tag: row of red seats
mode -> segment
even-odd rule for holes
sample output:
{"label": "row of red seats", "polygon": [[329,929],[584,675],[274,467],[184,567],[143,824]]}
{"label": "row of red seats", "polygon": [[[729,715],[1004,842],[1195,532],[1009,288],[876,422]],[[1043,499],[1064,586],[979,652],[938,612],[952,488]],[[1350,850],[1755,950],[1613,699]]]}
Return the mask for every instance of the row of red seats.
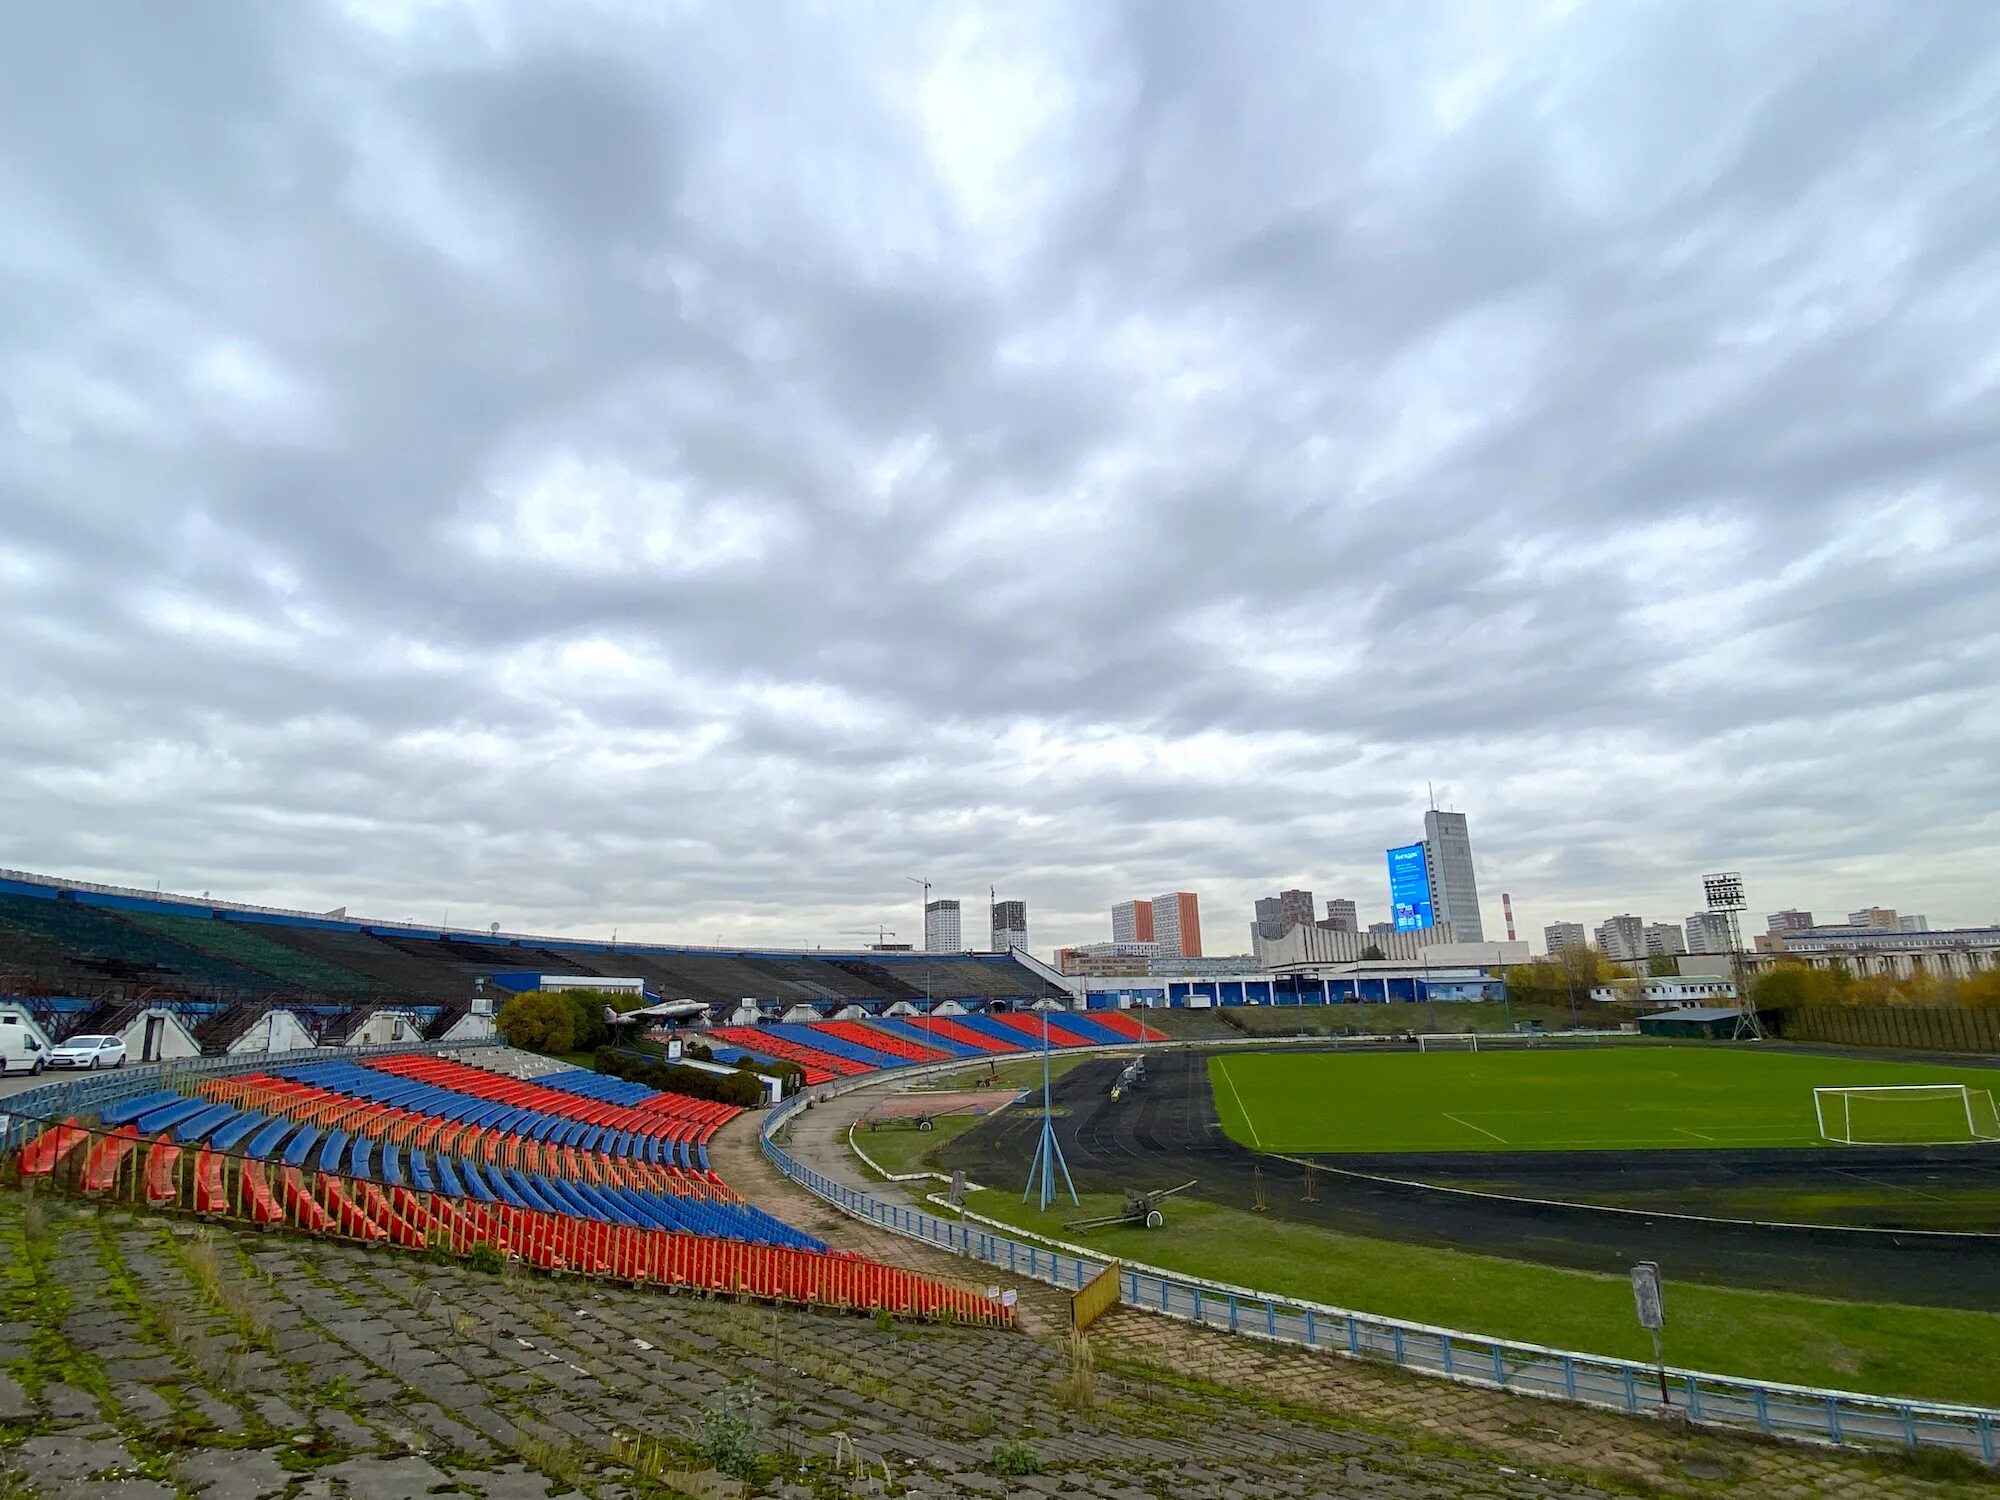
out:
{"label": "row of red seats", "polygon": [[948,1016],[908,1017],[907,1024],[920,1027],[942,1038],[975,1047],[984,1052],[999,1054],[1011,1053],[1020,1050],[995,1036],[963,1025]]}
{"label": "row of red seats", "polygon": [[672,1094],[659,1094],[641,1106],[612,1104],[431,1055],[411,1053],[372,1059],[370,1067],[476,1097],[647,1135],[661,1134],[662,1120],[676,1121],[693,1128],[671,1132],[674,1138],[705,1144],[721,1126],[741,1111],[737,1106]]}
{"label": "row of red seats", "polygon": [[540,1268],[825,1307],[868,1310],[1000,1327],[1013,1322],[1012,1310],[976,1291],[949,1286],[845,1252],[784,1248],[594,1221],[438,1194],[293,1166],[274,1168],[264,1162],[201,1149],[190,1180],[181,1148],[163,1136],[148,1141],[129,1127],[100,1132],[71,1119],[39,1134],[20,1150],[22,1171],[46,1176],[69,1154],[89,1143],[77,1185],[98,1195],[124,1184],[156,1206],[191,1206],[201,1213],[270,1225],[288,1222],[308,1232],[422,1251],[442,1247],[464,1256],[481,1244]]}
{"label": "row of red seats", "polygon": [[807,1086],[814,1087],[830,1082],[837,1076],[850,1076],[872,1071],[870,1064],[805,1047],[755,1027],[726,1026],[711,1029],[708,1035],[717,1040],[801,1065]]}
{"label": "row of red seats", "polygon": [[815,1023],[814,1029],[870,1049],[915,1062],[947,1061],[954,1055],[947,1050],[934,1048],[854,1022],[833,1020]]}
{"label": "row of red seats", "polygon": [[1117,1031],[1138,1041],[1157,1042],[1168,1040],[1166,1034],[1147,1025],[1142,1021],[1126,1012],[1111,1010],[1089,1012],[1089,1019],[1110,1029]]}

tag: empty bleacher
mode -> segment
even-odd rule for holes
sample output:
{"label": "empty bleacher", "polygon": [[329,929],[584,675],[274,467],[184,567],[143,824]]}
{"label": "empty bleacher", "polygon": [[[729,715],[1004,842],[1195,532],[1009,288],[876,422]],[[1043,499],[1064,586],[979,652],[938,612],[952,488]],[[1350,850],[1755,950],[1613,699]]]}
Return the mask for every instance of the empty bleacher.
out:
{"label": "empty bleacher", "polygon": [[79,977],[171,989],[177,987],[221,987],[243,990],[268,989],[274,984],[270,976],[206,953],[126,921],[112,909],[69,901],[26,897],[0,893],[0,963],[45,969],[55,978]]}
{"label": "empty bleacher", "polygon": [[735,1110],[569,1069],[532,1083],[428,1054],[382,1059],[395,1067],[338,1062],[202,1080],[194,1090],[156,1089],[105,1107],[96,1118],[49,1122],[20,1147],[15,1163],[21,1173],[93,1197],[420,1250],[469,1254],[482,1246],[540,1267],[783,1300],[994,1324],[1011,1322],[1011,1311],[977,1291],[954,1289],[838,1251],[744,1203],[705,1169],[659,1160],[655,1145],[711,1130]]}
{"label": "empty bleacher", "polygon": [[969,1017],[931,1016],[910,1018],[908,1024],[922,1028],[927,1035],[935,1036],[940,1042],[951,1041],[971,1048],[978,1052],[991,1054],[1017,1050],[1020,1044],[1019,1039],[1011,1034],[999,1034],[967,1024]]}
{"label": "empty bleacher", "polygon": [[[1016,1051],[1037,1050],[1042,1046],[1040,1024],[1037,1018],[1032,1036],[1026,1031],[1004,1023],[999,1017],[987,1015],[969,1015],[955,1018],[957,1025],[995,1040],[1003,1049]],[[1058,1048],[1081,1044],[1053,1027],[1050,1034],[1050,1045]]]}
{"label": "empty bleacher", "polygon": [[818,1023],[813,1029],[819,1035],[853,1043],[880,1055],[911,1062],[943,1061],[951,1056],[952,1052],[892,1028],[889,1024],[878,1020],[865,1023],[832,1020]]}
{"label": "empty bleacher", "polygon": [[[717,1005],[811,1006],[826,1016],[852,1005],[872,1013],[898,1001],[957,1000],[973,1008],[995,998],[1018,1004],[1057,993],[1042,975],[1006,956],[701,950],[477,935],[259,909],[30,877],[0,879],[0,979],[26,997],[160,1000],[190,1006],[257,1004],[280,998],[295,1009],[342,1009],[366,997],[395,1005],[462,1005],[497,973],[535,973],[641,979],[648,993],[666,999],[693,998]],[[190,1023],[208,1023],[210,1012],[188,1012]],[[240,1029],[218,1023],[209,1033],[218,1036]]]}
{"label": "empty bleacher", "polygon": [[1090,1019],[1099,1025],[1117,1032],[1129,1040],[1145,1042],[1160,1042],[1168,1039],[1165,1033],[1154,1027],[1148,1025],[1141,1019],[1131,1013],[1113,1010],[1088,1012]]}
{"label": "empty bleacher", "polygon": [[269,925],[259,930],[270,940],[363,975],[372,980],[378,993],[432,998],[458,998],[470,987],[464,973],[455,966],[412,955],[359,929]]}
{"label": "empty bleacher", "polygon": [[978,1056],[995,1049],[947,1034],[930,1018],[877,1018],[868,1023],[870,1028],[888,1035],[905,1039],[937,1056]]}
{"label": "empty bleacher", "polygon": [[126,921],[170,939],[269,976],[268,982],[309,993],[350,994],[378,989],[366,976],[314,955],[305,954],[260,935],[258,930],[241,923],[213,917],[193,917],[170,913],[137,911],[123,914]]}
{"label": "empty bleacher", "polygon": [[864,1063],[811,1046],[802,1045],[782,1036],[771,1035],[767,1028],[747,1026],[713,1027],[706,1035],[716,1041],[746,1049],[757,1054],[799,1064],[807,1086],[818,1086],[829,1082],[838,1076],[851,1076],[870,1071],[873,1065]]}
{"label": "empty bleacher", "polygon": [[[1051,1021],[1065,1033],[1076,1036],[1092,1045],[1118,1045],[1130,1043],[1133,1039],[1129,1034],[1106,1024],[1086,1013],[1066,1010],[1051,1014]],[[1037,1024],[1032,1034],[1035,1041],[1039,1046],[1039,1028]],[[1040,1013],[1032,1013],[1026,1018],[1034,1022]]]}

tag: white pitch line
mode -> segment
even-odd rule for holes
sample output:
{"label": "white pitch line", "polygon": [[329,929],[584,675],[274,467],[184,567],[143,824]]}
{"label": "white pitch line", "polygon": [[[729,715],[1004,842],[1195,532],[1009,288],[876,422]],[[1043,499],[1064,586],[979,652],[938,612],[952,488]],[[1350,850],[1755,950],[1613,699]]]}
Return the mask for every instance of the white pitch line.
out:
{"label": "white pitch line", "polygon": [[1714,1142],[1717,1138],[1682,1127],[1671,1127],[1677,1132],[1703,1141]]}
{"label": "white pitch line", "polygon": [[1230,1088],[1244,1121],[1252,1136],[1254,1146],[1261,1150],[1261,1143],[1253,1121],[1228,1070],[1226,1061],[1218,1060],[1218,1066]]}
{"label": "white pitch line", "polygon": [[1505,1138],[1448,1112],[1442,1112],[1444,1117],[1487,1136],[1492,1139],[1503,1144],[1508,1144]]}

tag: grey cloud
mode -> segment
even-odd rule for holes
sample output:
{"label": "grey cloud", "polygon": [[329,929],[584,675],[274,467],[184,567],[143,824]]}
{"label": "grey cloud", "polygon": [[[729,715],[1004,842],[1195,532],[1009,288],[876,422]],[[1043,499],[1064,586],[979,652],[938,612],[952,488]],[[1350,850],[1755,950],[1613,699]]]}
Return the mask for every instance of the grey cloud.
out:
{"label": "grey cloud", "polygon": [[1522,925],[1628,907],[1672,914],[1705,864],[1741,862],[1771,905],[1880,899],[1971,921],[1995,910],[1991,687],[1996,675],[1992,306],[1999,25],[1988,7],[1599,11],[1469,36],[1447,9],[1052,12],[1021,28],[1043,71],[993,99],[1055,99],[1049,134],[985,96],[926,92],[947,17],[715,11],[645,22],[523,5],[376,33],[338,8],[209,4],[176,18],[26,10],[0,23],[0,284],[15,292],[0,342],[0,689],[19,710],[0,725],[0,862],[273,900],[549,928],[810,942],[907,909],[912,873],[970,901],[992,880],[1031,901],[1038,944],[1096,936],[1109,901],[1185,883],[1204,891],[1211,948],[1239,946],[1250,894],[1279,879],[1383,905],[1380,848],[1413,835],[1430,779],[1472,814],[1488,894],[1511,889]]}

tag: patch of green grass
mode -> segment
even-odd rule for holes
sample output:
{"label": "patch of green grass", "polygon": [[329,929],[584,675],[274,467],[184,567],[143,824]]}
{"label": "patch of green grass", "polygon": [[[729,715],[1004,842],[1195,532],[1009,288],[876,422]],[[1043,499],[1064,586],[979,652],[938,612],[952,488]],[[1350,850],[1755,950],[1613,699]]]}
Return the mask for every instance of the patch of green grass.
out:
{"label": "patch of green grass", "polygon": [[934,1150],[954,1140],[987,1116],[966,1115],[946,1115],[935,1120],[932,1131],[919,1131],[913,1122],[886,1123],[872,1131],[865,1125],[856,1126],[853,1138],[855,1145],[888,1174],[906,1174],[934,1168],[928,1159]]}
{"label": "patch of green grass", "polygon": [[[1169,1200],[1164,1230],[1104,1229],[1085,1237],[1064,1230],[1062,1221],[1117,1210],[1122,1198],[1085,1194],[1081,1210],[1066,1203],[1043,1215],[1005,1191],[983,1190],[968,1195],[973,1211],[1050,1237],[1087,1244],[1094,1253],[1370,1313],[1535,1343],[1637,1359],[1651,1359],[1650,1339],[1636,1324],[1626,1277],[1548,1268],[1458,1251],[1351,1236],[1213,1205],[1184,1195]],[[2000,1314],[1912,1306],[1826,1301],[1799,1295],[1668,1282],[1665,1353],[1670,1364],[1722,1373],[1934,1400],[2000,1405]]]}
{"label": "patch of green grass", "polygon": [[[1981,1090],[2000,1088],[2000,1074],[1977,1068],[1836,1058],[1719,1044],[1425,1053],[1259,1053],[1210,1058],[1211,1087],[1225,1131],[1240,1143],[1262,1151],[1363,1152],[1822,1147],[1813,1091],[1816,1086],[1965,1084]],[[1942,1141],[1966,1138],[1965,1107],[1960,1096],[1867,1096],[1853,1105],[1871,1140]]]}

